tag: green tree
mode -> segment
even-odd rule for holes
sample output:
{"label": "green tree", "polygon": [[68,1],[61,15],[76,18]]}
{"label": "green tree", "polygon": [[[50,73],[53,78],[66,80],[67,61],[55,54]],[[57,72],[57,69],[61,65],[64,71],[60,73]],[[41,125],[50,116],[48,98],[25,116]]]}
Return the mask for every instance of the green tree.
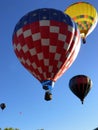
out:
{"label": "green tree", "polygon": [[36,129],[39,130],[45,130],[43,129]]}
{"label": "green tree", "polygon": [[17,128],[6,128],[3,130],[20,130]]}

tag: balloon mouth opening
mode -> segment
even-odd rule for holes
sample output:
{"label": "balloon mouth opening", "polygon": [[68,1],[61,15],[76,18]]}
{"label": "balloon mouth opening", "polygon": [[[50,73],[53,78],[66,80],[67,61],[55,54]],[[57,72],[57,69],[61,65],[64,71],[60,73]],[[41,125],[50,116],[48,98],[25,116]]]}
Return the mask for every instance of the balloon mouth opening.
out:
{"label": "balloon mouth opening", "polygon": [[83,98],[81,101],[82,105],[84,102]]}
{"label": "balloon mouth opening", "polygon": [[80,99],[82,104],[84,104],[84,97],[81,97]]}
{"label": "balloon mouth opening", "polygon": [[41,82],[42,85],[44,90],[50,90],[51,91],[53,89],[54,85],[54,81],[50,80],[45,80]]}

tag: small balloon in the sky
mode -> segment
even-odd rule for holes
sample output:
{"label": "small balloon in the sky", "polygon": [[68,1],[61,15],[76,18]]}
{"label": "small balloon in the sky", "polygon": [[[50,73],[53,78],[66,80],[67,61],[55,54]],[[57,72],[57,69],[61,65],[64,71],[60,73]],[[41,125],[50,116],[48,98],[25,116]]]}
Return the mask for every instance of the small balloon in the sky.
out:
{"label": "small balloon in the sky", "polygon": [[19,112],[20,115],[22,115],[22,112]]}
{"label": "small balloon in the sky", "polygon": [[3,111],[6,107],[5,103],[1,103],[0,106]]}
{"label": "small balloon in the sky", "polygon": [[92,86],[92,82],[90,78],[88,76],[84,75],[77,75],[73,77],[72,77],[69,82],[69,86],[71,91],[81,100],[81,101],[83,105],[84,98],[86,97],[90,90]]}

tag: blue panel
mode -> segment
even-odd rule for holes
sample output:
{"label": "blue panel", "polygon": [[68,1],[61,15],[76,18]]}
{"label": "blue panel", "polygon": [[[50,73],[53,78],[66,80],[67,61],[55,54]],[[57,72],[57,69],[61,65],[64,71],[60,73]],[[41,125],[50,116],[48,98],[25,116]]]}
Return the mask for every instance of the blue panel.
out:
{"label": "blue panel", "polygon": [[41,81],[43,88],[43,89],[48,90],[50,90],[51,91],[54,86],[54,82],[51,80],[46,80],[42,82]]}
{"label": "blue panel", "polygon": [[74,26],[73,23],[72,19],[67,15],[63,13],[63,12],[59,10],[53,9],[49,8],[51,9],[47,8],[41,8],[43,9],[38,9],[30,12],[22,17],[16,25],[14,32],[15,32],[19,29],[26,25],[37,21],[44,20],[53,20],[59,22],[67,23],[69,25],[73,27]]}

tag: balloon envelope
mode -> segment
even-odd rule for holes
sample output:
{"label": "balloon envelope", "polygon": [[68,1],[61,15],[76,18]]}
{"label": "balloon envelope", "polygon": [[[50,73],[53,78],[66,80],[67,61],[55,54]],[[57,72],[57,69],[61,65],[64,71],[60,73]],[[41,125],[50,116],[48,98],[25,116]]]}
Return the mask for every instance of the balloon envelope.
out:
{"label": "balloon envelope", "polygon": [[65,13],[69,15],[77,24],[80,31],[81,35],[82,38],[84,43],[85,43],[85,38],[93,31],[97,24],[98,20],[98,16],[97,11],[94,6],[87,2],[78,2],[74,3],[68,7],[65,11]]}
{"label": "balloon envelope", "polygon": [[72,77],[69,82],[69,85],[70,89],[82,102],[83,103],[85,97],[86,97],[90,90],[92,86],[92,82],[90,78],[88,76],[84,75],[77,75],[73,77]]}
{"label": "balloon envelope", "polygon": [[51,87],[56,80],[69,68],[76,58],[78,54],[80,47],[81,43],[80,42],[80,34],[78,29],[76,25],[70,17],[59,10],[46,8],[41,8],[43,9],[38,9],[30,12],[23,16],[16,25],[14,30],[13,37],[13,44],[14,50],[19,60],[26,69],[35,77],[40,81],[46,90],[51,88]]}

